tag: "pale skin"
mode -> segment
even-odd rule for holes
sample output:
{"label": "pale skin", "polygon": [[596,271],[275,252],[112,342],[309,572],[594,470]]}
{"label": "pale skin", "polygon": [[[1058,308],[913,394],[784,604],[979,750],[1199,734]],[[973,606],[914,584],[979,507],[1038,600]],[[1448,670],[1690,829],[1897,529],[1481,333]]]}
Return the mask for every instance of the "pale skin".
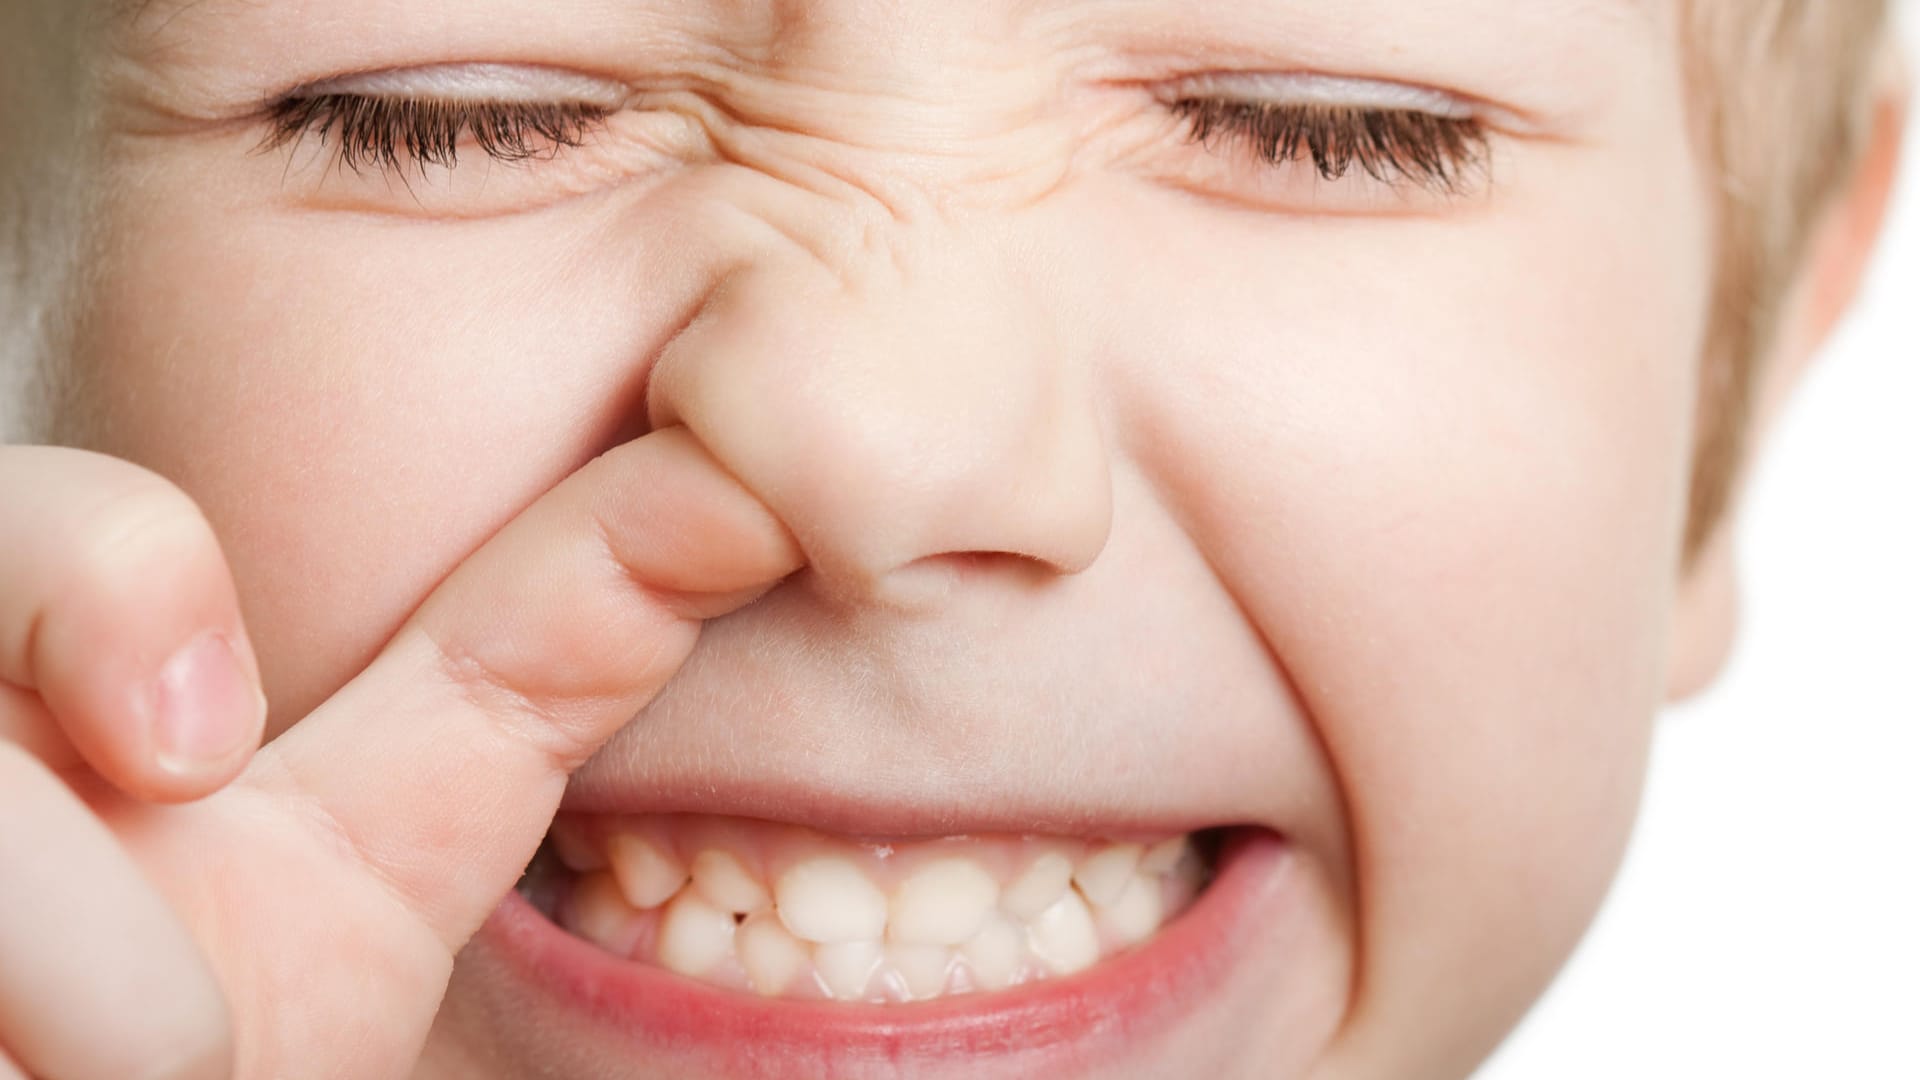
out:
{"label": "pale skin", "polygon": [[[101,83],[97,243],[61,362],[76,387],[46,424],[62,446],[0,449],[0,865],[29,885],[0,898],[0,1076],[449,1075],[592,1056],[558,1027],[524,1023],[492,958],[465,945],[521,871],[565,795],[694,767],[748,789],[802,755],[824,785],[933,812],[971,799],[1072,819],[1150,812],[1269,826],[1295,841],[1313,886],[1304,930],[1249,965],[1216,1007],[1111,1076],[1455,1077],[1469,1072],[1540,993],[1593,915],[1630,829],[1656,709],[1672,687],[1699,685],[1730,628],[1713,602],[1720,555],[1688,573],[1680,549],[1713,246],[1708,179],[1688,137],[1677,40],[1663,5],[1373,0],[1339,5],[997,4],[631,5],[351,1],[324,19],[282,2],[161,5],[87,46]],[[258,152],[257,109],[292,85],[351,72],[484,61],[568,71],[629,86],[698,69],[706,90],[619,115],[596,145],[510,170],[478,159],[408,184]],[[1440,89],[1498,111],[1487,175],[1454,194],[1292,173],[1183,143],[1146,86],[1191,73],[1301,70]],[[1772,368],[1785,381],[1838,317],[1876,232],[1899,123],[1884,119],[1871,166],[1826,216]],[[175,650],[211,630],[236,650],[187,754],[164,754],[151,725],[150,684]]]}

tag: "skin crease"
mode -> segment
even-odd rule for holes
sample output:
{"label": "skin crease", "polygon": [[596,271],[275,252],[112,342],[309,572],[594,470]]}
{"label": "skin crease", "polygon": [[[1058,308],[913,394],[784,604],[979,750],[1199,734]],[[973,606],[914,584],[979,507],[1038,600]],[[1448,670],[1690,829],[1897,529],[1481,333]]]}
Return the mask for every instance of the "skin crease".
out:
{"label": "skin crease", "polygon": [[[1284,949],[1255,947],[1231,986],[1161,1047],[1100,1075],[1443,1077],[1467,1074],[1540,993],[1591,919],[1630,832],[1655,711],[1668,683],[1694,396],[1711,254],[1706,183],[1688,141],[1674,28],[1666,6],[1382,0],[1196,16],[1188,7],[827,2],[719,14],[690,3],[609,16],[602,5],[402,5],[360,0],[317,15],[290,5],[187,4],[102,44],[99,214],[56,439],[144,464],[194,496],[228,556],[279,730],[352,679],[451,570],[543,493],[603,451],[649,430],[682,424],[790,529],[811,565],[750,607],[711,622],[667,689],[573,779],[577,800],[686,775],[747,790],[789,774],[936,822],[971,806],[1081,831],[1118,819],[1265,823],[1295,839],[1311,897]],[[512,171],[477,160],[403,184],[254,150],[257,107],[302,79],[391,66],[480,60],[543,64],[656,86],[658,111],[622,114],[595,146]],[[1455,195],[1285,173],[1189,145],[1143,85],[1225,66],[1318,70],[1447,88],[1529,119],[1494,134],[1490,174]],[[476,947],[458,961],[422,1075],[522,1075],[541,1062],[611,1076],[587,1035],[520,1020],[497,960]],[[674,1075],[670,1063],[625,1062],[635,1075]]]}

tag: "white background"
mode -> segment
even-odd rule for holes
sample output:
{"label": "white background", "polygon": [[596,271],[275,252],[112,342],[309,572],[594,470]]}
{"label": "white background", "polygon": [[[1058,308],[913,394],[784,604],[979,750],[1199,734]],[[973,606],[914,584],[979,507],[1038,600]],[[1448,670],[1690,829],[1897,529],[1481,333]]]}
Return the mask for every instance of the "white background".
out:
{"label": "white background", "polygon": [[[1607,907],[1566,974],[1479,1080],[1920,1080],[1920,124],[1909,135],[1902,190],[1863,301],[1807,381],[1766,448],[1740,528],[1746,607],[1743,636],[1724,680],[1705,697],[1665,715],[1637,837]],[[1910,70],[1920,73],[1920,13],[1909,3],[1904,13]]]}

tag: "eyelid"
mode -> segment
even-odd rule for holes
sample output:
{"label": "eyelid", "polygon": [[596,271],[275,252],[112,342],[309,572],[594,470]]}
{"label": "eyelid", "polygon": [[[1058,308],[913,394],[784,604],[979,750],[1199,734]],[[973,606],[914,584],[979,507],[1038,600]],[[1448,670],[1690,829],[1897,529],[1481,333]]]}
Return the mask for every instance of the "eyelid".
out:
{"label": "eyelid", "polygon": [[632,90],[621,84],[575,72],[535,66],[476,63],[385,70],[337,77],[303,85],[288,96],[309,97],[337,95],[509,104],[526,103],[559,103],[596,106],[616,111],[631,101]]}
{"label": "eyelid", "polygon": [[1503,129],[1520,130],[1529,127],[1518,114],[1483,101],[1426,86],[1382,80],[1301,72],[1235,72],[1202,74],[1175,81],[1164,91],[1167,98],[1216,97],[1279,105],[1321,106],[1420,113],[1451,120],[1477,120]]}

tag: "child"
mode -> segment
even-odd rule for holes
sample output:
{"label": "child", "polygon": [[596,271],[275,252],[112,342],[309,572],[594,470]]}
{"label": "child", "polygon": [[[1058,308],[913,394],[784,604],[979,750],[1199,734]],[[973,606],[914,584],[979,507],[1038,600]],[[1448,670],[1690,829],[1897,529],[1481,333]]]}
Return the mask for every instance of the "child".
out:
{"label": "child", "polygon": [[0,7],[0,183],[13,263],[7,325],[40,375],[24,444],[0,452],[0,1070],[39,1076],[1463,1077],[1547,984],[1591,918],[1631,826],[1655,707],[1708,681],[1731,633],[1727,516],[1756,406],[1784,389],[1846,305],[1879,223],[1902,123],[1879,4],[1856,0],[1155,4],[604,4],[11,0]]}

